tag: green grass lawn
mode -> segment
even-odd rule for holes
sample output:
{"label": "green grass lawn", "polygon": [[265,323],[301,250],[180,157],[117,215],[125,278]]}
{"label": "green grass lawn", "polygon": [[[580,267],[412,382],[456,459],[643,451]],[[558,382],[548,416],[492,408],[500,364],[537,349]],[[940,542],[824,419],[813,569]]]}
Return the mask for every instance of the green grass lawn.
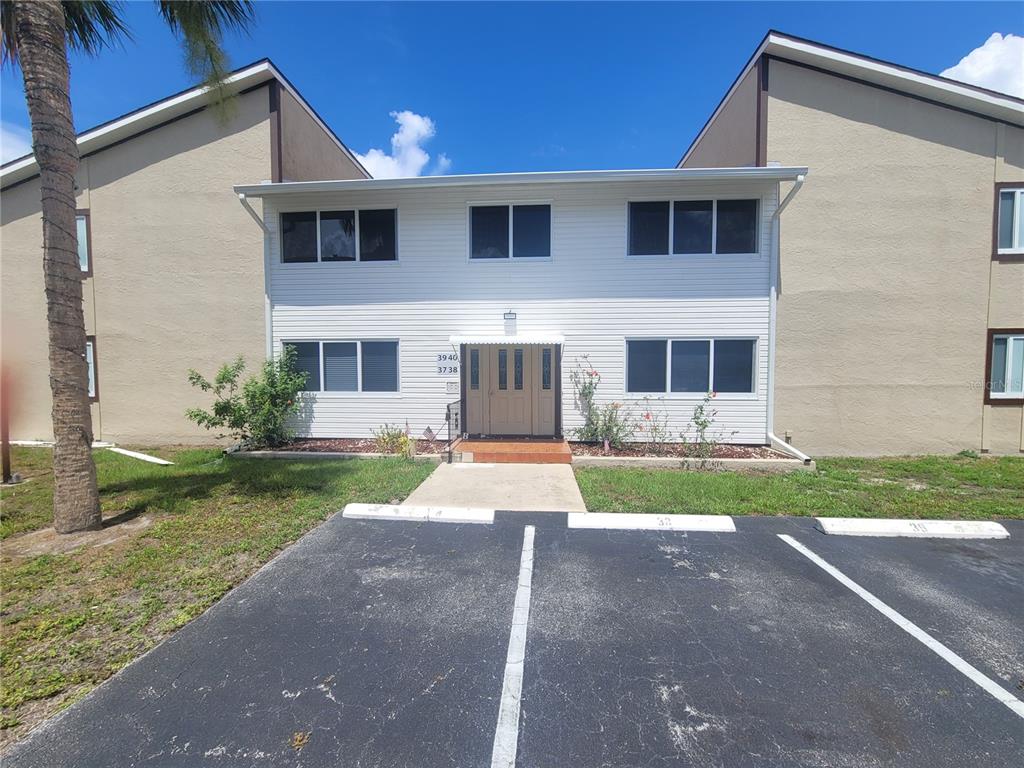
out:
{"label": "green grass lawn", "polygon": [[740,514],[961,519],[1024,518],[1024,457],[948,457],[931,456],[876,459],[818,459],[818,471],[777,475],[579,467],[575,473],[588,511],[694,514]]}
{"label": "green grass lawn", "polygon": [[[28,729],[76,699],[200,613],[306,531],[349,502],[385,502],[405,498],[432,470],[434,465],[400,459],[355,460],[264,460],[223,457],[218,450],[167,449],[148,452],[176,461],[175,466],[159,466],[101,450],[95,452],[104,514],[126,522],[144,514],[151,524],[110,544],[30,557],[19,556],[19,540],[12,535],[50,526],[52,513],[51,452],[47,449],[15,448],[13,465],[27,482],[0,491],[0,534],[4,538],[0,568],[2,583],[0,654],[0,745],[21,737]],[[105,531],[115,533],[119,525],[110,525]]]}

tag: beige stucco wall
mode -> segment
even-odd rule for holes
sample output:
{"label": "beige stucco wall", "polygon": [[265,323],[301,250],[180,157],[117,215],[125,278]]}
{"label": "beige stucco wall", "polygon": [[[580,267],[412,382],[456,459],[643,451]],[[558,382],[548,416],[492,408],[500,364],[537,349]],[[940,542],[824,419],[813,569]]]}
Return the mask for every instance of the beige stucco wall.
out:
{"label": "beige stucco wall", "polygon": [[[780,298],[778,307],[775,432],[792,434],[793,444],[813,454],[894,454],[956,451],[983,446],[983,421],[992,427],[991,450],[1009,450],[1020,444],[1020,408],[1003,407],[989,419],[982,401],[986,330],[989,326],[990,271],[1006,269],[992,307],[1008,324],[1024,326],[1024,301],[1013,295],[1024,264],[992,264],[993,184],[997,176],[997,123],[785,63],[772,60],[769,81],[767,160],[811,167],[806,185],[782,217]],[[1019,130],[1005,127],[1014,137],[1003,142],[1012,164],[1021,165]]]}
{"label": "beige stucco wall", "polygon": [[[265,87],[239,97],[229,122],[222,126],[211,111],[203,111],[84,158],[80,174],[79,206],[91,209],[93,276],[84,283],[87,332],[96,334],[100,401],[93,409],[96,438],[127,443],[198,442],[210,436],[184,419],[184,409],[205,401],[185,380],[190,366],[211,374],[222,363],[241,353],[255,368],[264,357],[264,294],[262,233],[232,194],[231,184],[270,178],[269,100]],[[13,440],[50,437],[45,313],[40,248],[38,182],[34,180],[3,191],[1,240],[3,361],[16,370],[18,394],[11,430]]]}
{"label": "beige stucco wall", "polygon": [[709,126],[682,166],[687,168],[752,166],[756,164],[757,136],[757,108],[758,90],[757,71],[755,67],[741,80],[733,94]]}
{"label": "beige stucco wall", "polygon": [[288,91],[282,88],[280,94],[282,180],[286,181],[365,178],[365,175],[325,132]]}

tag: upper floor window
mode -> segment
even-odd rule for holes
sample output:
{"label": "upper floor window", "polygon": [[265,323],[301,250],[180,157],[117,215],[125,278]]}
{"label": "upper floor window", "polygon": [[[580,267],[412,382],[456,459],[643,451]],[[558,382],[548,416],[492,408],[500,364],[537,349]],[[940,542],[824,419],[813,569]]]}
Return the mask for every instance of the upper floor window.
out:
{"label": "upper floor window", "polygon": [[1014,331],[1003,333],[997,331],[991,332],[990,364],[988,392],[991,399],[1024,399],[1024,331]]}
{"label": "upper floor window", "polygon": [[79,262],[82,273],[87,276],[92,274],[91,255],[91,232],[89,211],[85,210],[80,210],[76,212],[76,236]]}
{"label": "upper floor window", "polygon": [[626,390],[631,393],[651,394],[658,393],[701,394],[709,392],[740,394],[753,394],[756,390],[756,339],[643,339],[627,341]]}
{"label": "upper floor window", "polygon": [[355,209],[351,210],[325,210],[305,212],[286,212],[281,214],[281,259],[285,263],[397,261],[397,211],[393,209]]}
{"label": "upper floor window", "polygon": [[283,343],[295,350],[295,369],[306,374],[304,390],[314,392],[398,392],[399,385],[398,342],[394,340],[367,340],[363,341],[287,341]]}
{"label": "upper floor window", "polygon": [[499,205],[475,205],[470,207],[470,258],[476,259],[531,258],[551,258],[551,206],[547,204],[503,204]]}
{"label": "upper floor window", "polygon": [[1024,203],[1024,184],[1020,187],[1003,187],[999,188],[997,215],[997,253],[1024,253],[1024,213],[1021,208]]}
{"label": "upper floor window", "polygon": [[628,208],[628,255],[681,255],[756,254],[758,250],[758,221],[759,201],[755,199],[722,199],[716,200],[656,201],[630,202]]}

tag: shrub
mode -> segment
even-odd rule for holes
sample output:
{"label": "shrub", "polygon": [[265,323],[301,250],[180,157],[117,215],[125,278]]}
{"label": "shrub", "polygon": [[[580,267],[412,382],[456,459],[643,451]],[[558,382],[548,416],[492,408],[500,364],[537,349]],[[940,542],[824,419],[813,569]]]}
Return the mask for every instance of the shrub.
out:
{"label": "shrub", "polygon": [[381,453],[392,454],[405,454],[409,452],[410,444],[410,439],[403,428],[386,423],[373,432],[377,451]]}
{"label": "shrub", "polygon": [[641,401],[641,411],[639,416],[636,420],[636,431],[646,438],[651,454],[660,455],[664,453],[666,444],[671,436],[671,432],[669,428],[669,417],[664,409],[662,399],[658,398],[658,406],[653,408],[650,396],[645,396]]}
{"label": "shrub", "polygon": [[587,356],[583,356],[578,359],[576,368],[569,375],[574,388],[576,403],[584,420],[583,426],[574,430],[574,436],[579,440],[585,442],[603,442],[612,447],[620,447],[633,435],[634,427],[632,420],[617,402],[602,406],[596,405],[594,401],[601,378],[597,370],[592,367]]}
{"label": "shrub", "polygon": [[189,383],[205,392],[212,392],[216,400],[209,411],[198,408],[186,410],[186,417],[204,428],[226,430],[217,437],[231,436],[250,449],[274,447],[288,442],[292,436],[286,425],[287,419],[298,410],[297,398],[305,383],[306,374],[294,370],[295,352],[287,346],[278,358],[265,361],[259,374],[239,383],[245,368],[245,361],[240,355],[233,363],[223,365],[211,382],[193,369],[188,372]]}

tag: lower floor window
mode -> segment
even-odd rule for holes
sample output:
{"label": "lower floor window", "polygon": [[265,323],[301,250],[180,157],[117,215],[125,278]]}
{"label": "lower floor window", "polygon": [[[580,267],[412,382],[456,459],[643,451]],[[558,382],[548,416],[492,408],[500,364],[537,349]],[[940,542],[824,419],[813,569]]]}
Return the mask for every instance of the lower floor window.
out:
{"label": "lower floor window", "polygon": [[750,394],[756,392],[756,339],[644,339],[627,341],[626,391],[633,393],[688,393],[697,394],[709,392]]}
{"label": "lower floor window", "polygon": [[1024,398],[1024,331],[1008,333],[993,332],[991,344],[991,362],[989,386],[989,392],[992,398]]}
{"label": "lower floor window", "polygon": [[286,341],[283,343],[295,352],[295,369],[306,374],[305,391],[321,392],[397,392],[399,388],[398,342],[393,340],[362,340],[358,341]]}
{"label": "lower floor window", "polygon": [[90,400],[94,401],[98,399],[97,377],[96,370],[96,345],[94,336],[87,336],[85,355],[88,372],[88,396]]}

